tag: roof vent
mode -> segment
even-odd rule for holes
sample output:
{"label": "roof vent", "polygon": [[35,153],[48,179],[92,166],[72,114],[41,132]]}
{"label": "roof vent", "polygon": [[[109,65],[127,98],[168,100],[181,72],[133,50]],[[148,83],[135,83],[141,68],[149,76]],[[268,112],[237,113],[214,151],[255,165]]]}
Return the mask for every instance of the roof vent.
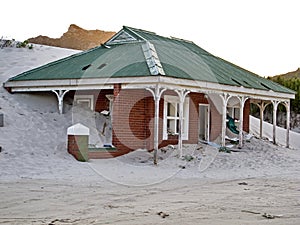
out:
{"label": "roof vent", "polygon": [[103,68],[108,64],[105,63],[101,64],[97,69],[101,69]]}
{"label": "roof vent", "polygon": [[270,90],[272,89],[265,84],[261,82],[260,84],[265,88],[269,90]]}
{"label": "roof vent", "polygon": [[230,79],[240,86],[243,86],[240,82],[233,78]]}
{"label": "roof vent", "polygon": [[81,69],[84,70],[86,70],[92,65],[90,64],[85,66]]}
{"label": "roof vent", "polygon": [[243,82],[247,85],[250,86],[250,84],[248,82],[244,80]]}

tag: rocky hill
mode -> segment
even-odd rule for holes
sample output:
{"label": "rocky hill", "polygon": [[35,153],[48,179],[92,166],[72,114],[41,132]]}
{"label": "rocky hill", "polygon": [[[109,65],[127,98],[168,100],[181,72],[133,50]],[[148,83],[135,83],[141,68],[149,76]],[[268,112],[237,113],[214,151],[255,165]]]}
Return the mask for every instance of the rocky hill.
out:
{"label": "rocky hill", "polygon": [[41,35],[33,38],[29,38],[28,41],[31,43],[66,48],[81,50],[85,50],[98,46],[103,43],[105,42],[112,37],[115,33],[116,32],[110,32],[98,30],[86,30],[74,24],[71,24],[67,32],[66,32],[59,38],[52,38],[45,36]]}
{"label": "rocky hill", "polygon": [[299,68],[295,71],[289,72],[285,74],[281,74],[273,77],[276,81],[276,78],[280,77],[282,78],[289,79],[296,78],[300,78],[300,68]]}

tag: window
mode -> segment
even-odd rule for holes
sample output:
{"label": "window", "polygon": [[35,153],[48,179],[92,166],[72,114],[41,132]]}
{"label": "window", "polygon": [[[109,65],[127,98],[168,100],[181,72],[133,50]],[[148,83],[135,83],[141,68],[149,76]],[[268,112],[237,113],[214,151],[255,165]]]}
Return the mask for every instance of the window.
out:
{"label": "window", "polygon": [[240,108],[238,107],[227,107],[227,111],[229,116],[235,119],[239,120],[240,116]]}
{"label": "window", "polygon": [[74,97],[74,101],[76,105],[80,105],[84,107],[91,108],[89,109],[94,110],[94,96],[92,95],[75,95]]}
{"label": "window", "polygon": [[[176,96],[165,96],[164,99],[164,118],[163,135],[163,139],[166,140],[168,139],[168,135],[178,135],[179,133],[179,123],[180,125],[179,116],[179,98]],[[183,131],[182,136],[183,140],[187,140],[188,138],[188,125],[189,119],[188,121],[189,109],[189,98],[187,97],[184,102],[183,109]]]}

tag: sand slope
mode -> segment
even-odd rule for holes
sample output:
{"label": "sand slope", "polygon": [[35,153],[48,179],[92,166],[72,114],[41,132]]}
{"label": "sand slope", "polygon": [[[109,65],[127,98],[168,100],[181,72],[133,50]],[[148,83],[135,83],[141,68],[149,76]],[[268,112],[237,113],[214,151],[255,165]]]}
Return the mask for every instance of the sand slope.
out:
{"label": "sand slope", "polygon": [[[277,143],[283,146],[286,146],[286,129],[277,126],[276,129],[276,139]],[[290,148],[299,149],[300,149],[300,133],[296,132],[290,131]],[[259,136],[260,132],[260,120],[252,116],[250,118],[250,131],[257,136]],[[265,122],[263,122],[263,137],[269,139],[269,140],[273,140],[273,125],[269,123]]]}

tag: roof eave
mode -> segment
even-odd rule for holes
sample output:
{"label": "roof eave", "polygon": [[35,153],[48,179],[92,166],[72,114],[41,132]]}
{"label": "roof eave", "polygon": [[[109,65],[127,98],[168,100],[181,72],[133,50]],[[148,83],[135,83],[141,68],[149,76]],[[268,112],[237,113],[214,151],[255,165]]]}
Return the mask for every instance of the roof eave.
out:
{"label": "roof eave", "polygon": [[159,84],[169,89],[186,89],[197,92],[210,93],[222,93],[226,92],[235,95],[245,95],[254,98],[259,98],[270,99],[272,98],[285,100],[287,99],[295,99],[295,94],[293,93],[276,92],[271,90],[262,90],[258,89],[234,86],[202,81],[189,80],[185,79],[167,77],[162,75],[158,75],[154,76],[144,76],[109,78],[97,78],[75,79],[44,80],[22,81],[9,81],[2,85],[6,88],[10,88],[12,92],[48,91],[55,90],[84,90],[107,89],[112,89],[115,83],[121,83],[123,88],[129,89],[144,88]]}

